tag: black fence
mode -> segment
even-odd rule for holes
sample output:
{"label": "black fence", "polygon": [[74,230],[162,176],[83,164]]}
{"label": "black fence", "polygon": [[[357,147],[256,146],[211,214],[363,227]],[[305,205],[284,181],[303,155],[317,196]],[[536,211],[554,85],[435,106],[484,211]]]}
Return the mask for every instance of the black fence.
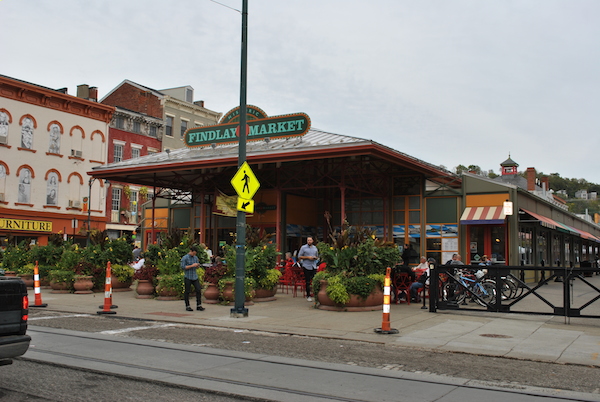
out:
{"label": "black fence", "polygon": [[[450,309],[475,311],[551,315],[570,317],[579,317],[600,318],[600,294],[600,269],[595,267],[569,268],[564,267],[556,268],[491,265],[486,267],[476,266],[440,265],[431,267],[429,290],[429,308],[431,312]],[[524,280],[531,277],[542,278],[535,282]]]}

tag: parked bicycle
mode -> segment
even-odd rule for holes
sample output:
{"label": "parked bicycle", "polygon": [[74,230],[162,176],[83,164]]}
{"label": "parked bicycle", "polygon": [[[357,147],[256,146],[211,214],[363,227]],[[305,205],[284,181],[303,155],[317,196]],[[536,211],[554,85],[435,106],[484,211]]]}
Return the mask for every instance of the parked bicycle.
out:
{"label": "parked bicycle", "polygon": [[485,275],[484,270],[478,270],[473,273],[467,269],[458,269],[455,274],[445,282],[442,288],[442,297],[444,301],[451,302],[455,302],[458,304],[466,304],[467,299],[474,301],[482,306],[495,303],[496,299],[496,281],[489,279],[484,279]]}

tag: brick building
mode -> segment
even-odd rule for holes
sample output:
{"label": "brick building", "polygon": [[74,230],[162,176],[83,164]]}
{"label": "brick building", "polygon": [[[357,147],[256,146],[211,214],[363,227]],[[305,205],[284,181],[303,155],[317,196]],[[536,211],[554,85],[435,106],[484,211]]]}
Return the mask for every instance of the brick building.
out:
{"label": "brick building", "polygon": [[[96,103],[97,89],[84,86],[88,91],[78,91],[79,97],[68,95],[66,88],[57,90],[0,75],[0,240],[4,246],[9,241],[18,242],[29,239],[40,244],[47,244],[49,235],[58,233],[72,235],[76,241],[85,242],[89,220],[93,229],[104,230],[106,190],[104,182],[95,179],[89,187],[87,171],[104,164],[107,154],[108,126],[115,108]],[[86,203],[91,194],[91,204]]]}

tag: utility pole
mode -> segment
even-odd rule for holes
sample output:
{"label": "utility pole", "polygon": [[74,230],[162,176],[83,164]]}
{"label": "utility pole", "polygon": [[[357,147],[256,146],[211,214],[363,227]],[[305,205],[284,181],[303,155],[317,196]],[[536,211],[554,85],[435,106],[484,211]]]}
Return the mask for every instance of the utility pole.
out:
{"label": "utility pole", "polygon": [[[245,297],[245,260],[246,228],[246,213],[238,210],[236,224],[236,257],[235,280],[235,306],[231,309],[230,316],[235,318],[248,317],[248,309],[244,307]],[[248,38],[247,34],[248,10],[248,0],[243,0],[242,17],[241,69],[240,92],[240,115],[238,169],[246,160],[247,99],[246,97],[247,91],[247,42]]]}

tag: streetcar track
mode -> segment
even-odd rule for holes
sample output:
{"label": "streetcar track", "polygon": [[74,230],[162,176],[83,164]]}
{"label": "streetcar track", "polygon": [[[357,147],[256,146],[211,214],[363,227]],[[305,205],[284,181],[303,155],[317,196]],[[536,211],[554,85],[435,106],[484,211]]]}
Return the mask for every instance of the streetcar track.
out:
{"label": "streetcar track", "polygon": [[[211,351],[197,351],[165,345],[147,345],[124,339],[108,339],[96,336],[92,333],[70,334],[58,333],[30,327],[29,332],[35,332],[77,338],[84,338],[98,341],[140,346],[153,349],[158,348],[173,351],[183,351],[196,354],[227,358],[245,361],[266,363],[277,366],[287,366],[312,369],[327,372],[356,375],[373,378],[395,379],[424,384],[442,384],[454,389],[459,388],[478,390],[486,390],[506,393],[573,401],[588,402],[592,399],[582,399],[566,395],[562,396],[526,391],[526,387],[509,385],[517,389],[504,388],[499,384],[491,386],[449,383],[431,380],[390,375],[386,373],[364,373],[340,368],[322,367],[303,364],[272,361],[258,358],[239,356]],[[171,370],[150,367],[90,357],[79,356],[66,353],[34,348],[36,352],[65,357],[108,364],[112,364],[123,367],[139,369],[154,372],[197,379],[244,386],[257,389],[261,389],[293,394],[310,397],[315,397],[348,402],[368,402],[367,400],[347,398],[258,384],[254,384],[240,381]]]}

